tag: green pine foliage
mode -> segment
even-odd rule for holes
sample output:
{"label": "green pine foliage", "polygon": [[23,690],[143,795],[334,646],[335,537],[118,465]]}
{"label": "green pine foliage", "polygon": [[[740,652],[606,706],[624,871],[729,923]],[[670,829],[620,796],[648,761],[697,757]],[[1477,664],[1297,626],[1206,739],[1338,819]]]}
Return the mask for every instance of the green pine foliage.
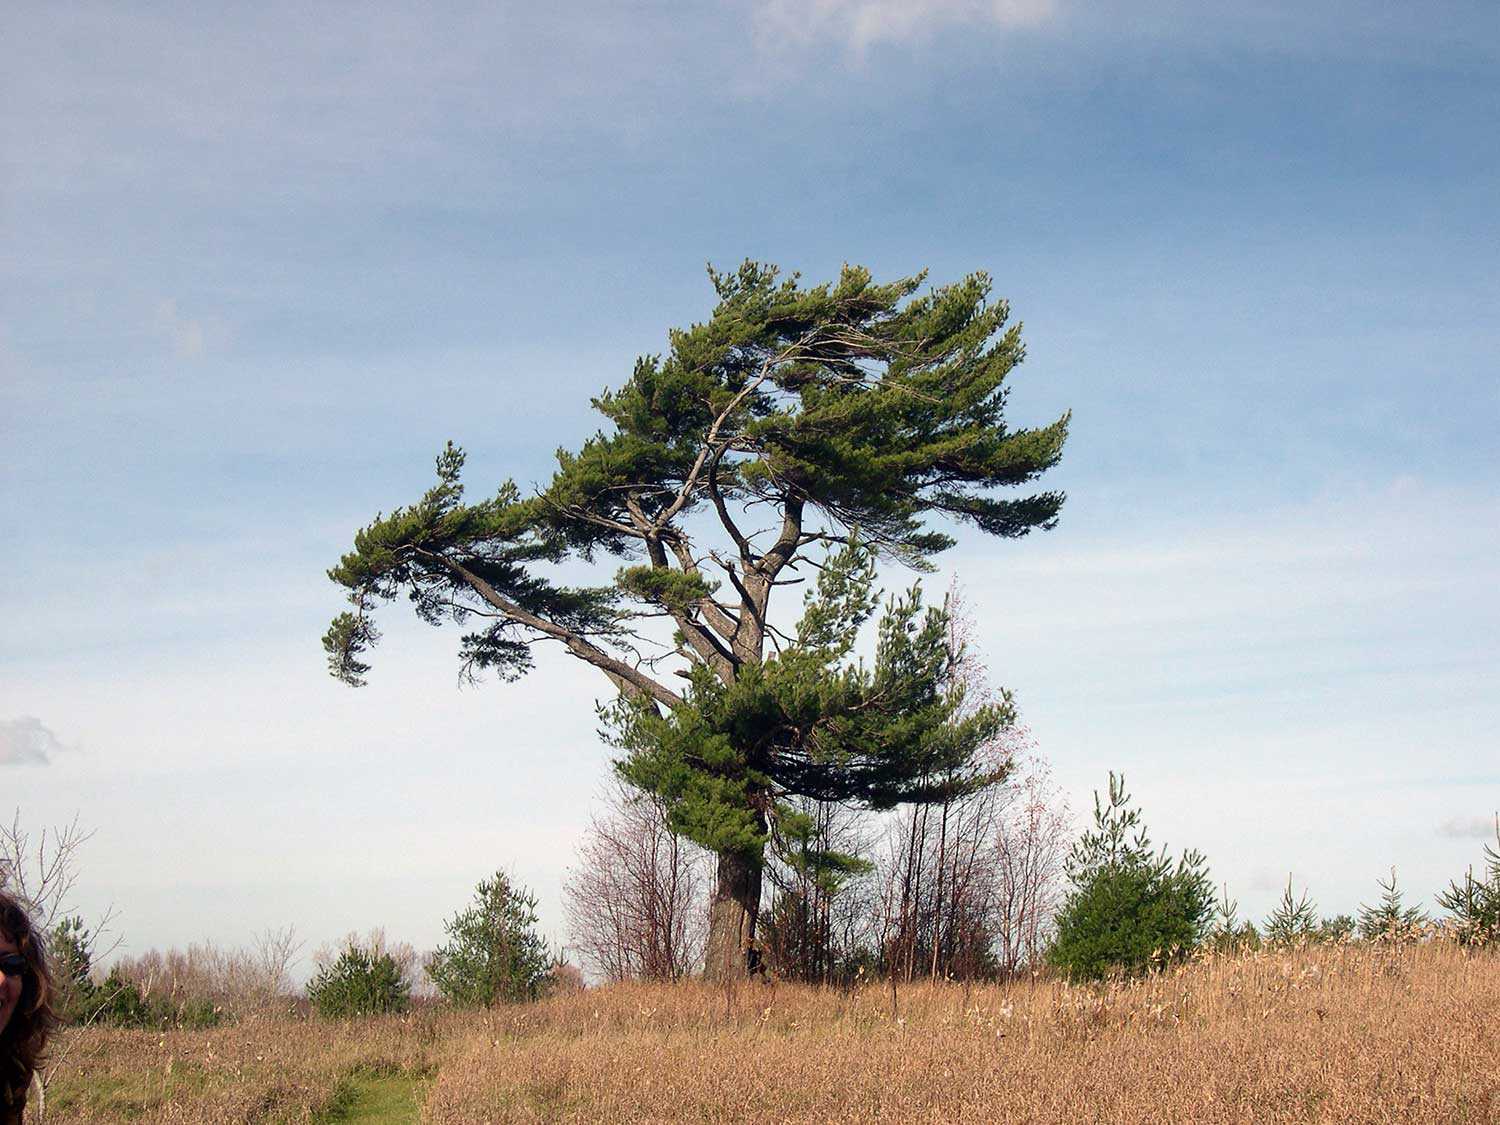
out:
{"label": "green pine foliage", "polygon": [[814,815],[803,808],[787,807],[778,818],[776,855],[792,874],[824,896],[831,897],[838,895],[850,882],[869,874],[874,870],[873,862],[860,855],[824,846],[820,840]]}
{"label": "green pine foliage", "polygon": [[768,836],[767,803],[788,838],[796,837],[797,812],[786,795],[887,809],[903,802],[957,797],[998,781],[1003,774],[976,761],[976,752],[1014,718],[1008,696],[995,705],[965,708],[965,690],[956,673],[963,653],[952,648],[946,607],[924,607],[919,586],[887,603],[879,622],[875,658],[869,665],[851,656],[859,630],[876,609],[874,554],[869,544],[853,540],[826,556],[792,642],[727,685],[702,666],[693,671],[684,701],[666,711],[648,700],[623,698],[603,711],[606,738],[624,753],[616,765],[626,782],[662,798],[673,830],[712,852],[760,856]]}
{"label": "green pine foliage", "polygon": [[1461,882],[1452,882],[1447,890],[1439,894],[1437,904],[1451,914],[1458,940],[1465,945],[1482,946],[1500,942],[1500,817],[1496,818],[1496,843],[1485,845],[1485,874],[1476,880],[1471,867]]}
{"label": "green pine foliage", "polygon": [[1278,947],[1285,947],[1304,944],[1318,939],[1319,921],[1315,904],[1310,900],[1305,888],[1300,898],[1294,896],[1290,874],[1281,901],[1267,918],[1263,927],[1263,935],[1267,944]]}
{"label": "green pine foliage", "polygon": [[94,935],[88,930],[80,916],[64,918],[54,926],[48,938],[55,990],[54,1008],[63,1023],[74,1024],[86,1022],[95,1014],[94,998],[96,987],[92,979]]}
{"label": "green pine foliage", "polygon": [[1428,920],[1424,912],[1416,907],[1407,907],[1398,888],[1395,868],[1392,867],[1389,880],[1378,880],[1382,895],[1379,903],[1373,906],[1361,904],[1357,924],[1360,937],[1365,940],[1389,943],[1404,943],[1418,940]]}
{"label": "green pine foliage", "polygon": [[307,985],[307,995],[315,1010],[324,1018],[345,1019],[368,1015],[406,1011],[410,1006],[410,984],[402,967],[390,953],[377,947],[350,940],[335,959],[321,969]]}
{"label": "green pine foliage", "polygon": [[[464,667],[512,677],[530,670],[529,636],[585,636],[593,647],[630,635],[637,602],[687,618],[696,641],[714,614],[705,602],[714,587],[691,561],[679,565],[675,548],[688,541],[682,520],[705,508],[720,514],[726,534],[750,565],[735,578],[756,578],[789,562],[800,547],[805,515],[815,511],[826,525],[856,528],[881,549],[918,566],[953,543],[951,535],[926,527],[927,516],[945,516],[1009,538],[1054,524],[1064,497],[1053,491],[1005,500],[988,494],[996,487],[1026,485],[1058,461],[1067,432],[1068,415],[1041,429],[1013,429],[1004,421],[1005,380],[1025,352],[1005,302],[989,302],[990,279],[981,272],[918,296],[925,274],[878,285],[863,267],[846,267],[836,283],[805,288],[773,267],[748,262],[732,273],[709,272],[720,302],[706,322],[670,332],[668,353],[640,358],[625,384],[592,400],[609,425],[574,451],[559,448],[553,480],[534,496],[507,480],[488,499],[466,504],[460,479],[465,454],[450,443],[438,459],[438,481],[418,502],[376,517],[329,575],[348,590],[353,609],[337,617],[324,639],[334,676],[357,685],[369,669],[361,656],[379,640],[371,616],[377,603],[407,593],[423,620],[479,623],[462,641]],[[638,565],[624,568],[609,585],[566,588],[550,577],[555,565],[571,555],[590,562],[600,550],[671,575],[646,578]],[[748,504],[773,505],[796,526],[791,541],[757,552],[730,518]],[[639,676],[624,680],[670,703]]]}
{"label": "green pine foliage", "polygon": [[96,990],[97,1016],[100,1022],[122,1027],[143,1028],[166,1025],[166,1013],[155,1010],[153,1005],[142,993],[139,987],[115,967]]}
{"label": "green pine foliage", "polygon": [[1050,963],[1073,979],[1097,979],[1114,974],[1135,975],[1186,957],[1209,935],[1216,900],[1202,854],[1190,849],[1174,862],[1165,849],[1154,851],[1137,809],[1133,808],[1122,777],[1110,773],[1107,803],[1095,793],[1094,825],[1072,848],[1065,866],[1073,887],[1056,918],[1056,934],[1047,956]]}
{"label": "green pine foliage", "polygon": [[514,885],[504,871],[497,871],[492,878],[479,882],[473,904],[444,924],[449,940],[432,957],[425,972],[448,1001],[465,1006],[485,1006],[534,1000],[540,996],[553,964],[545,941],[535,929],[538,920],[536,896]]}

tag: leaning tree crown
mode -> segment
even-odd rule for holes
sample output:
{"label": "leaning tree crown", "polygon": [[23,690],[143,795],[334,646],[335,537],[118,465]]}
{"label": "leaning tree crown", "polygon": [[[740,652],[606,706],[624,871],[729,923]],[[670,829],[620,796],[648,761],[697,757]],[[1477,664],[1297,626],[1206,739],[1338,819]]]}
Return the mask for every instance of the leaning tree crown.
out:
{"label": "leaning tree crown", "polygon": [[[463,452],[450,443],[437,460],[437,482],[420,500],[364,527],[329,577],[348,589],[352,609],[337,616],[324,638],[332,674],[353,686],[365,682],[365,654],[379,638],[371,615],[377,603],[406,593],[423,620],[467,624],[460,651],[464,673],[514,679],[531,669],[531,645],[550,640],[603,672],[619,695],[604,711],[626,780],[663,796],[675,828],[718,855],[708,954],[710,975],[742,972],[744,947],[753,939],[765,842],[784,797],[798,795],[881,807],[932,799],[995,780],[974,754],[1011,717],[1009,704],[965,709],[940,609],[923,610],[917,589],[891,602],[882,617],[873,667],[851,659],[854,632],[874,612],[874,560],[886,556],[920,569],[955,541],[930,516],[1011,538],[1054,525],[1064,497],[1055,491],[1000,498],[993,490],[1027,484],[1059,461],[1069,416],[1038,429],[1009,429],[1004,419],[1005,379],[1024,354],[1019,331],[981,273],[918,296],[925,274],[876,285],[866,269],[845,266],[837,283],[806,288],[769,266],[748,262],[732,273],[709,272],[720,301],[707,322],[672,332],[667,354],[640,358],[628,382],[592,401],[610,424],[575,451],[559,449],[553,480],[529,495],[507,480],[488,500],[463,502]],[[818,575],[794,632],[778,630],[769,615],[775,589],[806,577],[805,565]],[[627,564],[596,587],[559,585],[554,568],[568,558],[595,563],[604,554]]]}

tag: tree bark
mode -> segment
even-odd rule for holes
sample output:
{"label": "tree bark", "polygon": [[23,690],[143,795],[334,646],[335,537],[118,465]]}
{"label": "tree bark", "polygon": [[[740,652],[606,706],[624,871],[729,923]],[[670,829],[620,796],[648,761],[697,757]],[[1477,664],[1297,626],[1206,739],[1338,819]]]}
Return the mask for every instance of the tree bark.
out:
{"label": "tree bark", "polygon": [[761,858],[736,852],[718,855],[716,880],[709,907],[709,923],[705,967],[706,979],[715,982],[743,979],[748,975],[748,950],[755,934],[761,893],[763,868]]}

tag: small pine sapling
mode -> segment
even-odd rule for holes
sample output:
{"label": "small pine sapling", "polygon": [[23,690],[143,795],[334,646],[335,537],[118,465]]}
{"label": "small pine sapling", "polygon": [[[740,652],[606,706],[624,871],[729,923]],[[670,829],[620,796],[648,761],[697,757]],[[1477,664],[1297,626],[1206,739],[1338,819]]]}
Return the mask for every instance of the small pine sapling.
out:
{"label": "small pine sapling", "polygon": [[492,878],[478,883],[474,903],[444,924],[450,941],[438,949],[426,967],[427,975],[447,1000],[459,1005],[484,1006],[538,999],[555,963],[543,938],[536,932],[538,899],[523,888],[517,887],[503,871],[497,871]]}
{"label": "small pine sapling", "polygon": [[1131,808],[1123,777],[1110,773],[1107,804],[1095,793],[1094,828],[1083,835],[1073,848],[1064,866],[1074,887],[1056,918],[1057,933],[1047,958],[1055,966],[1074,979],[1097,979],[1115,973],[1138,974],[1188,956],[1209,934],[1215,898],[1203,855],[1190,849],[1174,863],[1165,850],[1154,851],[1137,809]]}
{"label": "small pine sapling", "polygon": [[1365,940],[1389,943],[1405,943],[1417,940],[1428,919],[1424,912],[1418,908],[1405,906],[1402,894],[1398,888],[1395,868],[1392,867],[1389,880],[1377,880],[1382,892],[1381,901],[1375,906],[1361,905],[1358,920],[1359,936]]}
{"label": "small pine sapling", "polygon": [[1252,921],[1239,922],[1238,913],[1238,901],[1230,898],[1226,883],[1222,889],[1222,894],[1215,906],[1214,917],[1208,937],[1209,944],[1216,954],[1235,954],[1259,948],[1260,936]]}
{"label": "small pine sapling", "polygon": [[1485,846],[1485,876],[1476,880],[1472,867],[1466,873],[1462,883],[1455,881],[1437,897],[1437,904],[1451,914],[1457,938],[1462,945],[1483,946],[1500,940],[1500,816],[1496,817],[1496,844]]}
{"label": "small pine sapling", "polygon": [[1280,903],[1265,921],[1264,936],[1268,945],[1282,947],[1305,944],[1317,939],[1319,924],[1315,905],[1309,898],[1305,888],[1300,898],[1294,898],[1290,874]]}

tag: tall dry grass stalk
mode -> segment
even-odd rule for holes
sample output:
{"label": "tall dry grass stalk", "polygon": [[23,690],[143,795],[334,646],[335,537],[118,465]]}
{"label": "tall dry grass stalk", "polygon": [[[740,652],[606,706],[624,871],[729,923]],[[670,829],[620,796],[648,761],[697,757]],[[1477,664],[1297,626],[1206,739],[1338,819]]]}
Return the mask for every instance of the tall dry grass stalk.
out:
{"label": "tall dry grass stalk", "polygon": [[125,1115],[86,1105],[78,1092],[123,1083],[150,1090],[189,1064],[195,1076],[156,1105],[136,1105],[134,1121],[305,1120],[348,1067],[374,1066],[432,1075],[422,1120],[439,1125],[524,1121],[654,1122],[813,1121],[1062,1122],[1500,1122],[1500,958],[1431,942],[1420,946],[1320,946],[1288,953],[1209,959],[1142,981],[1087,988],[1041,979],[982,986],[922,983],[900,989],[896,1015],[881,985],[842,991],[785,985],[741,985],[727,1012],[722,989],[695,985],[617,985],[496,1012],[439,1014],[341,1025],[296,1024],[168,1035],[90,1031],[98,1045],[62,1087],[78,1095],[56,1121],[116,1121]]}

